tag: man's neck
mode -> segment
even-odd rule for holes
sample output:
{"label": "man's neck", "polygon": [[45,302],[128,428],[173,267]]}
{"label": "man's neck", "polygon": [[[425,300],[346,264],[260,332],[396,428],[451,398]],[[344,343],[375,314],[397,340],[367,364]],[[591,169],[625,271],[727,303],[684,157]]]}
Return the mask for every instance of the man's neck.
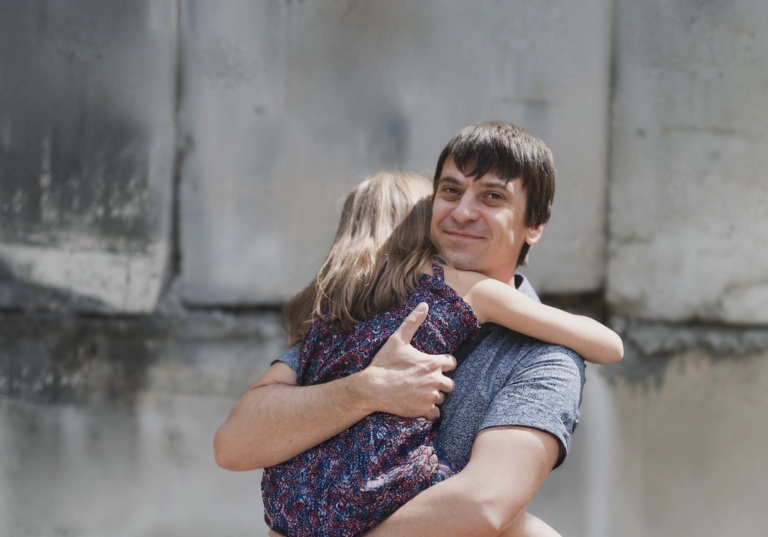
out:
{"label": "man's neck", "polygon": [[482,273],[488,277],[497,280],[503,283],[507,284],[516,288],[519,287],[520,283],[516,277],[516,267],[512,267],[511,270],[507,267],[504,267],[497,270],[488,271]]}

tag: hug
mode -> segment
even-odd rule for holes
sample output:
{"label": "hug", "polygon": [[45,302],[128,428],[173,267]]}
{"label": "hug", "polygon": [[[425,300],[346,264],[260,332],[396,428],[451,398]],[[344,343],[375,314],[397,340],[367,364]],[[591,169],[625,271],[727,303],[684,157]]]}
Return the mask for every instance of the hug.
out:
{"label": "hug", "polygon": [[265,468],[262,485],[267,522],[274,533],[290,536],[419,535],[557,536],[557,532],[525,510],[551,470],[564,462],[578,420],[586,360],[607,365],[623,358],[623,345],[617,334],[594,320],[542,305],[528,280],[516,271],[539,240],[549,219],[555,191],[555,168],[549,148],[540,140],[510,123],[492,122],[466,127],[449,141],[439,157],[433,179],[398,171],[382,172],[361,183],[346,199],[333,246],[316,277],[289,301],[284,312],[290,347],[239,401],[213,441],[217,464],[232,471]]}

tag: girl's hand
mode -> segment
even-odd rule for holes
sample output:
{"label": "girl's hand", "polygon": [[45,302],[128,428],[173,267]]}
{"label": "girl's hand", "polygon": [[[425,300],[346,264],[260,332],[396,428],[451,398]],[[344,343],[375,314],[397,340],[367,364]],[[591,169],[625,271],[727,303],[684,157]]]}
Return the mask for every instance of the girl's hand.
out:
{"label": "girl's hand", "polygon": [[268,534],[269,537],[285,537],[280,534],[279,534],[272,530],[270,530]]}

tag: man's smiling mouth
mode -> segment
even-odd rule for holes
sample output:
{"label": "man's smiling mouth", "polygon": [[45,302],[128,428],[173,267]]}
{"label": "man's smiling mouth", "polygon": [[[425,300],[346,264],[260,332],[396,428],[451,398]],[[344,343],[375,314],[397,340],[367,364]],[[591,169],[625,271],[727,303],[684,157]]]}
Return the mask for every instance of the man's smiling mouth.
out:
{"label": "man's smiling mouth", "polygon": [[443,230],[443,233],[453,238],[461,239],[474,240],[479,240],[484,238],[483,236],[465,232],[461,231],[455,231]]}

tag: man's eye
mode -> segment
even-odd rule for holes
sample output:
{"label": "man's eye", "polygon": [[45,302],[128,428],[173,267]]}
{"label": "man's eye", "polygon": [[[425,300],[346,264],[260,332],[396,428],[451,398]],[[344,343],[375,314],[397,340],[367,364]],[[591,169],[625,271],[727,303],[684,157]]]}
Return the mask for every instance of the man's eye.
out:
{"label": "man's eye", "polygon": [[500,201],[504,199],[504,197],[500,194],[493,192],[492,192],[488,194],[488,197],[492,200],[496,201]]}
{"label": "man's eye", "polygon": [[458,190],[456,188],[452,187],[444,187],[443,190],[444,193],[449,194],[457,194],[458,192]]}

